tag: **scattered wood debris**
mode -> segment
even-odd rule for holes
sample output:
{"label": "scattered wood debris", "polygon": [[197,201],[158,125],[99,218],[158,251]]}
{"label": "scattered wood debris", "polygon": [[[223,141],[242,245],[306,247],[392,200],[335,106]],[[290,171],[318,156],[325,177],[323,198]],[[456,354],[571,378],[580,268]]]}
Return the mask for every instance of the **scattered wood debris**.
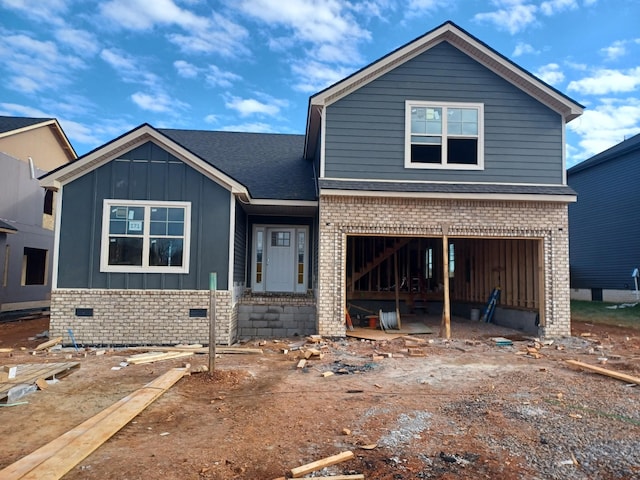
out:
{"label": "scattered wood debris", "polygon": [[601,374],[607,376],[633,384],[640,385],[640,378],[629,375],[622,373],[588,364],[581,362],[573,360],[567,360],[566,362],[572,365]]}
{"label": "scattered wood debris", "polygon": [[306,359],[302,359],[298,362],[297,367],[299,369],[303,369],[305,366],[307,361]]}
{"label": "scattered wood debris", "polygon": [[293,478],[299,478],[314,471],[352,459],[356,456],[352,451],[346,451],[338,454],[291,469],[291,474]]}

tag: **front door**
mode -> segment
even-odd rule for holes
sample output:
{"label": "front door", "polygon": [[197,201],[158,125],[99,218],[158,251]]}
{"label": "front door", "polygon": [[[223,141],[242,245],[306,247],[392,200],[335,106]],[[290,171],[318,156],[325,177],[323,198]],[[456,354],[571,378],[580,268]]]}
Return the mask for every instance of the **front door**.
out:
{"label": "front door", "polygon": [[265,290],[271,292],[290,292],[294,291],[295,270],[294,265],[296,248],[295,229],[281,228],[269,228],[266,232],[266,268],[265,277],[266,283]]}

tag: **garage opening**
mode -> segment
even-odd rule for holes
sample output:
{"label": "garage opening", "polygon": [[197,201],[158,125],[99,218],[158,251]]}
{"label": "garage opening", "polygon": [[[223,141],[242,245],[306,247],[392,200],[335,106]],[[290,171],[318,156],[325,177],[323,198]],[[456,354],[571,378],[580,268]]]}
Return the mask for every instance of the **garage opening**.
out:
{"label": "garage opening", "polygon": [[346,263],[346,307],[353,322],[365,327],[372,326],[371,318],[381,312],[397,312],[402,324],[420,322],[436,327],[437,335],[447,302],[451,316],[455,319],[468,320],[476,316],[483,321],[482,314],[492,293],[499,291],[494,316],[490,319],[495,323],[535,334],[544,320],[542,315],[544,294],[542,256],[542,243],[541,239],[517,238],[448,238],[446,243],[439,237],[348,236]]}

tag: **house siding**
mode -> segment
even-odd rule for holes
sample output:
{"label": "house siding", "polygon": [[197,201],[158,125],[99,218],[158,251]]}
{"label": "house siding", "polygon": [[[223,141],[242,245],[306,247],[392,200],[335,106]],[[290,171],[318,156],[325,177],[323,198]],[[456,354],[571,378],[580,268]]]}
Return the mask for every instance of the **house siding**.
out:
{"label": "house siding", "polygon": [[[204,176],[153,143],[147,142],[100,167],[65,185],[61,213],[57,288],[117,289],[204,290],[209,288],[209,272],[218,271],[218,289],[228,290],[230,203],[231,196],[227,190]],[[188,274],[123,273],[100,272],[100,253],[102,238],[102,215],[104,199],[167,201],[191,201],[190,264]]]}
{"label": "house siding", "polygon": [[[631,290],[635,288],[634,281],[631,275],[634,268],[640,268],[640,225],[637,214],[637,200],[640,196],[640,147],[628,154],[573,173],[569,170],[568,183],[578,194],[578,202],[569,207],[570,229],[571,289],[595,289],[627,291],[626,300],[634,299]],[[621,299],[625,296],[620,293],[608,298],[613,301]]]}
{"label": "house siding", "polygon": [[240,203],[236,201],[235,216],[234,249],[234,267],[233,278],[234,284],[245,285],[245,280],[248,251],[250,252],[247,247],[247,216],[241,207]]}
{"label": "house siding", "polygon": [[[562,119],[560,115],[492,72],[447,42],[443,42],[330,105],[326,109],[325,178],[463,182],[562,184]],[[408,169],[404,168],[405,116],[405,100],[445,102],[471,102],[484,104],[484,171],[455,171],[428,169]]]}

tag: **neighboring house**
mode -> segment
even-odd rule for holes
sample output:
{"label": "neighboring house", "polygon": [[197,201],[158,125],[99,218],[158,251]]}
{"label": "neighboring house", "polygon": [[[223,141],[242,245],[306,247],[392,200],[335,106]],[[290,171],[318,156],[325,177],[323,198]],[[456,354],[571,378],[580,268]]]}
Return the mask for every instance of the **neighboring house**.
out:
{"label": "neighboring house", "polygon": [[640,267],[640,223],[636,206],[640,195],[640,133],[603,152],[568,169],[568,184],[579,194],[579,201],[569,207],[570,231],[570,251],[571,295],[573,299],[618,302],[630,302],[639,300],[636,281]]}
{"label": "neighboring house", "polygon": [[46,118],[0,117],[0,312],[3,316],[12,312],[31,309],[44,309],[49,307],[51,284],[54,214],[54,191],[44,191],[36,178],[55,168],[67,164],[76,158],[75,153],[57,120]]}
{"label": "neighboring house", "polygon": [[41,185],[59,191],[59,226],[51,321],[52,335],[62,335],[71,327],[78,342],[107,344],[208,342],[209,272],[217,272],[216,342],[229,344],[244,336],[345,335],[345,308],[385,309],[397,299],[400,311],[418,310],[463,315],[484,304],[494,287],[502,288],[496,321],[512,320],[525,328],[547,336],[570,335],[567,205],[577,198],[565,181],[564,124],[582,114],[583,107],[519,67],[449,21],[310,98],[305,136],[156,129],[145,124],[42,178]]}

